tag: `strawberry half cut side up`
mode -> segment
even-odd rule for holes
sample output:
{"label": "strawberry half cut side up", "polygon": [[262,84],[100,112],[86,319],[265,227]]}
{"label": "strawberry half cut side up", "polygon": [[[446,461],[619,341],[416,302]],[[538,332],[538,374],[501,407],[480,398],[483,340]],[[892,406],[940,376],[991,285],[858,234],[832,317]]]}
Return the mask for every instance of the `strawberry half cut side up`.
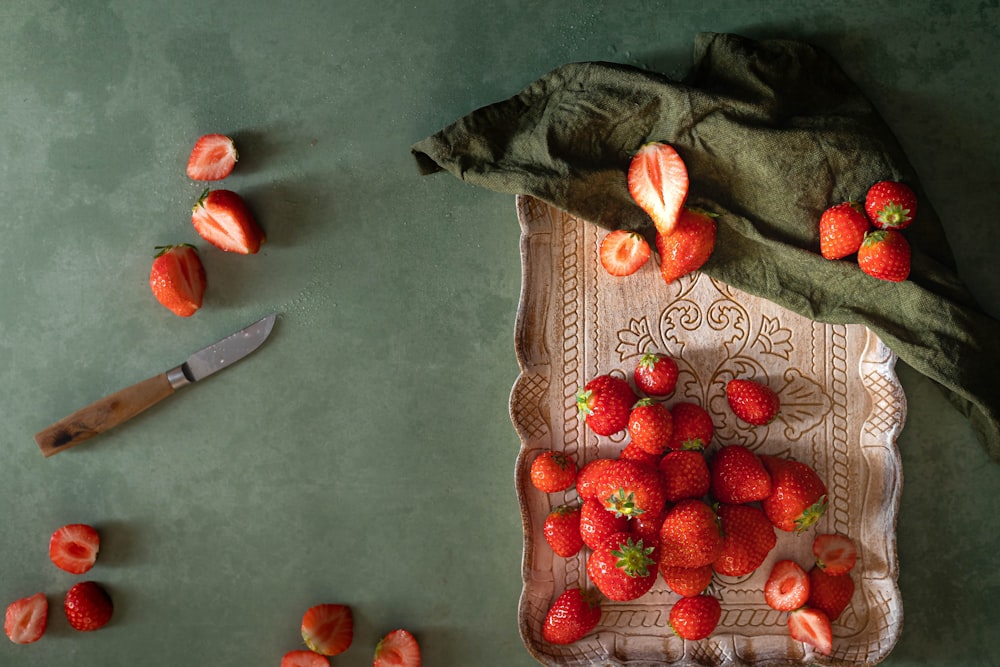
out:
{"label": "strawberry half cut side up", "polygon": [[189,157],[186,171],[190,179],[198,181],[214,181],[224,179],[232,172],[238,160],[238,154],[234,141],[228,136],[221,134],[207,134],[200,137],[196,142]]}
{"label": "strawberry half cut side up", "polygon": [[852,569],[856,563],[857,557],[857,547],[849,537],[839,534],[824,533],[815,536],[813,544],[813,553],[816,559],[816,565],[828,574],[834,576],[844,575]]}
{"label": "strawberry half cut side up", "polygon": [[800,608],[806,604],[810,591],[810,585],[809,576],[801,566],[794,561],[785,559],[775,562],[764,587],[765,602],[773,609],[780,611],[793,611]]}
{"label": "strawberry half cut side up", "polygon": [[96,562],[100,548],[100,536],[97,530],[88,525],[77,523],[64,526],[55,531],[50,539],[49,548],[49,555],[52,562],[61,569],[72,574],[82,574],[90,570]]}
{"label": "strawberry half cut side up", "polygon": [[216,190],[206,189],[192,208],[192,223],[195,229],[202,238],[221,250],[241,254],[256,254],[265,240],[265,236],[244,200],[234,191],[220,189]]}
{"label": "strawberry half cut side up", "polygon": [[41,592],[36,594],[16,600],[7,607],[5,615],[5,633],[11,641],[17,644],[27,644],[32,643],[40,639],[46,630],[48,614],[48,602],[46,596]]}
{"label": "strawberry half cut side up", "polygon": [[788,625],[791,636],[795,639],[813,646],[817,652],[828,656],[832,650],[832,631],[831,622],[824,612],[808,607],[804,607],[789,613],[788,618]]}
{"label": "strawberry half cut side up", "polygon": [[689,179],[687,168],[681,157],[673,147],[663,142],[650,142],[641,147],[632,158],[627,175],[628,190],[633,199],[651,218],[657,231],[668,236],[673,230],[688,193]]}
{"label": "strawberry half cut side up", "polygon": [[280,667],[330,667],[330,662],[328,658],[324,656],[309,650],[300,649],[287,652],[282,658]]}
{"label": "strawberry half cut side up", "polygon": [[301,625],[301,634],[304,642],[309,649],[320,654],[330,656],[339,654],[348,649],[353,639],[353,613],[348,605],[326,603],[310,607],[304,614]]}
{"label": "strawberry half cut side up", "polygon": [[639,233],[625,230],[615,230],[606,235],[599,248],[599,258],[602,265],[609,274],[617,277],[628,276],[637,272],[649,259],[651,255],[651,247],[645,238]]}
{"label": "strawberry half cut side up", "polygon": [[404,629],[397,629],[386,634],[377,644],[374,652],[373,667],[421,667],[421,656],[418,642],[410,632]]}

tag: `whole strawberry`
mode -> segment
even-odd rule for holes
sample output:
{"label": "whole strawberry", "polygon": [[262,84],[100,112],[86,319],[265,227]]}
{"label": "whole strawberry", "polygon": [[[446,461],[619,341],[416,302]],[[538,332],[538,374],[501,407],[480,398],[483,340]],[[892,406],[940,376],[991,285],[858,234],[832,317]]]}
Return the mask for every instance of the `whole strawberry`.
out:
{"label": "whole strawberry", "polygon": [[865,235],[871,228],[871,223],[859,204],[852,202],[845,202],[833,206],[824,211],[819,221],[820,249],[823,257],[831,260],[844,258],[857,252],[860,247]]}
{"label": "whole strawberry", "polygon": [[105,626],[111,618],[113,611],[113,603],[106,591],[98,583],[91,581],[85,581],[76,584],[70,588],[64,599],[64,610],[69,624],[78,631],[95,631]]}
{"label": "whole strawberry", "polygon": [[911,259],[911,252],[909,244],[905,238],[900,232],[892,230],[879,230],[867,234],[858,252],[858,264],[862,271],[871,276],[883,280],[893,282],[901,282],[907,279],[910,271]]}
{"label": "whole strawberry", "polygon": [[635,405],[630,413],[627,429],[633,443],[638,447],[649,453],[657,455],[661,454],[668,448],[672,434],[673,425],[671,412],[661,403],[656,402],[650,398],[642,398]]}
{"label": "whole strawberry", "polygon": [[675,503],[681,500],[691,498],[700,498],[709,492],[711,481],[711,474],[703,452],[699,449],[671,450],[659,461],[658,468],[664,484],[665,497],[668,503]]}
{"label": "whole strawberry", "polygon": [[606,468],[596,484],[596,496],[606,509],[617,515],[632,517],[646,513],[658,516],[665,504],[663,482],[656,468],[634,460],[626,459],[616,459],[614,464]]}
{"label": "whole strawberry", "polygon": [[618,458],[635,460],[643,463],[649,466],[656,467],[662,457],[662,454],[654,454],[642,449],[635,441],[630,441],[620,452]]}
{"label": "whole strawberry", "polygon": [[665,506],[660,513],[655,515],[646,513],[635,516],[627,520],[627,525],[622,529],[641,539],[646,546],[659,547],[660,531],[664,519],[669,508]]}
{"label": "whole strawberry", "polygon": [[683,598],[674,603],[670,611],[668,619],[671,628],[680,638],[688,640],[699,640],[708,637],[715,629],[721,617],[721,605],[717,598],[705,594]]}
{"label": "whole strawberry", "polygon": [[592,549],[597,549],[607,538],[616,533],[629,531],[629,519],[624,516],[617,516],[612,512],[608,511],[601,502],[594,498],[584,499],[581,508],[579,533],[585,545]]}
{"label": "whole strawberry", "polygon": [[850,575],[829,575],[817,566],[809,570],[809,593],[807,604],[812,607],[822,610],[831,621],[835,621],[849,604],[854,593],[855,585]]}
{"label": "whole strawberry", "polygon": [[683,207],[672,232],[666,234],[658,232],[655,237],[655,244],[660,257],[660,265],[661,275],[666,283],[671,283],[677,279],[701,268],[709,258],[714,249],[716,234],[716,224],[711,215],[704,211]]}
{"label": "whole strawberry", "polygon": [[601,616],[601,607],[598,595],[593,591],[584,591],[578,588],[570,588],[559,595],[548,611],[542,628],[543,638],[550,643],[562,645],[574,643],[589,634],[599,623]]}
{"label": "whole strawberry", "polygon": [[581,468],[577,476],[576,485],[577,494],[583,500],[596,498],[596,485],[606,468],[613,465],[614,459],[608,458],[600,458],[589,461]]}
{"label": "whole strawberry", "polygon": [[547,516],[543,525],[543,536],[556,555],[567,558],[576,555],[584,545],[581,534],[581,507],[577,505],[568,505],[564,504],[553,509]]}
{"label": "whole strawberry", "polygon": [[780,410],[780,400],[776,392],[763,383],[745,379],[733,379],[726,384],[726,395],[727,401],[734,414],[740,419],[748,424],[760,426],[769,424],[776,418]]}
{"label": "whole strawberry", "polygon": [[667,514],[661,527],[659,563],[666,566],[697,567],[709,565],[715,561],[722,552],[724,542],[718,517],[712,507],[700,499],[685,499],[673,506]]}
{"label": "whole strawberry", "polygon": [[711,415],[703,408],[695,403],[685,402],[675,403],[671,409],[673,420],[673,431],[669,447],[674,450],[699,448],[707,449],[713,437],[714,427]]}
{"label": "whole strawberry", "polygon": [[772,479],[772,494],[762,501],[762,508],[772,524],[780,530],[799,533],[814,525],[827,509],[827,490],[825,484],[811,467],[801,462],[762,454],[760,458]]}
{"label": "whole strawberry", "polygon": [[152,293],[159,303],[176,315],[182,317],[189,317],[201,308],[207,284],[206,273],[196,248],[188,243],[169,246],[156,246],[157,251],[150,270],[149,282]]}
{"label": "whole strawberry", "polygon": [[656,560],[653,556],[654,547],[645,545],[642,541],[630,533],[617,533],[606,539],[588,558],[586,569],[590,579],[606,598],[615,601],[627,601],[639,598],[651,589],[657,578]]}
{"label": "whole strawberry", "polygon": [[704,592],[711,582],[714,570],[711,566],[704,566],[696,568],[689,568],[673,566],[666,566],[659,564],[659,572],[667,586],[670,590],[684,597],[696,596]]}
{"label": "whole strawberry", "polygon": [[910,225],[916,213],[917,207],[916,197],[912,190],[906,185],[897,181],[886,180],[875,183],[868,191],[865,200],[865,209],[868,216],[876,228],[902,230]]}
{"label": "whole strawberry", "polygon": [[530,470],[530,478],[533,485],[539,490],[546,493],[552,493],[566,490],[575,485],[578,469],[576,463],[572,458],[563,452],[552,450],[546,450],[540,454],[533,460]]}
{"label": "whole strawberry", "polygon": [[596,377],[587,383],[576,395],[576,403],[579,416],[595,434],[609,436],[626,429],[631,409],[638,399],[626,380],[606,374]]}
{"label": "whole strawberry", "polygon": [[663,397],[668,396],[674,392],[678,378],[679,370],[676,361],[669,356],[646,351],[642,356],[633,372],[633,378],[636,388],[640,391],[650,396]]}
{"label": "whole strawberry", "polygon": [[710,466],[711,474],[711,491],[716,500],[723,503],[738,504],[763,500],[771,494],[772,489],[770,476],[758,456],[750,449],[742,445],[729,445],[723,447],[713,455]]}
{"label": "whole strawberry", "polygon": [[714,570],[722,575],[738,577],[752,573],[762,564],[775,545],[777,540],[774,528],[764,513],[754,505],[745,504],[739,505],[719,504],[717,510],[723,535],[723,547],[719,556],[713,563]]}

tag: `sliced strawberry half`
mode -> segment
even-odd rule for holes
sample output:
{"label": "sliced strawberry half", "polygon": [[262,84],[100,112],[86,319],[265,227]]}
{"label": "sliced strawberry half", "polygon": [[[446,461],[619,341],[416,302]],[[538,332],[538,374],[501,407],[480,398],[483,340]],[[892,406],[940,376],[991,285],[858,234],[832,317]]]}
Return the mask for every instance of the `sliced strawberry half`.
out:
{"label": "sliced strawberry half", "polygon": [[641,147],[632,158],[627,176],[628,188],[633,200],[652,218],[656,231],[668,236],[673,230],[688,193],[689,183],[688,171],[681,157],[673,147],[664,142],[650,142]]}
{"label": "sliced strawberry half", "polygon": [[224,251],[242,254],[256,254],[266,237],[246,203],[237,193],[222,189],[213,190],[206,189],[192,209],[192,224],[200,236],[213,245]]}
{"label": "sliced strawberry half", "polygon": [[315,652],[308,650],[293,650],[284,655],[279,667],[330,667],[330,662],[328,658]]}
{"label": "sliced strawberry half", "polygon": [[82,574],[90,570],[96,562],[100,548],[100,535],[96,529],[86,524],[78,523],[62,526],[51,535],[49,546],[49,557],[56,566],[65,571],[74,574]]}
{"label": "sliced strawberry half", "polygon": [[421,657],[418,642],[410,632],[404,629],[397,629],[386,634],[376,645],[373,663],[373,667],[421,667]]}
{"label": "sliced strawberry half", "polygon": [[48,602],[46,596],[41,592],[34,595],[22,598],[13,602],[7,607],[5,617],[5,631],[9,639],[16,644],[27,644],[32,643],[40,639],[46,630],[48,614]]}
{"label": "sliced strawberry half", "polygon": [[599,257],[602,265],[610,275],[618,277],[631,275],[638,271],[649,259],[651,255],[651,247],[645,238],[639,233],[625,230],[614,230],[605,236],[599,248]]}
{"label": "sliced strawberry half", "polygon": [[831,622],[824,612],[810,607],[805,607],[788,613],[788,627],[793,638],[811,645],[818,652],[828,656],[832,650],[832,631]]}
{"label": "sliced strawberry half", "polygon": [[813,547],[813,552],[816,558],[816,566],[830,575],[837,576],[845,574],[853,568],[857,559],[857,548],[853,541],[846,536],[838,534],[819,534],[814,538]]}
{"label": "sliced strawberry half", "polygon": [[780,611],[793,611],[802,607],[807,602],[810,591],[810,583],[808,575],[799,564],[791,560],[779,560],[774,564],[764,587],[765,602],[773,609]]}
{"label": "sliced strawberry half", "polygon": [[301,633],[304,641],[309,649],[320,654],[330,656],[339,654],[347,650],[353,639],[353,615],[350,607],[342,604],[332,604],[328,603],[311,606],[304,614],[301,625]]}
{"label": "sliced strawberry half", "polygon": [[212,181],[224,179],[232,172],[238,160],[238,153],[233,139],[223,134],[207,134],[200,137],[196,142],[189,157],[186,172],[191,179],[201,181]]}

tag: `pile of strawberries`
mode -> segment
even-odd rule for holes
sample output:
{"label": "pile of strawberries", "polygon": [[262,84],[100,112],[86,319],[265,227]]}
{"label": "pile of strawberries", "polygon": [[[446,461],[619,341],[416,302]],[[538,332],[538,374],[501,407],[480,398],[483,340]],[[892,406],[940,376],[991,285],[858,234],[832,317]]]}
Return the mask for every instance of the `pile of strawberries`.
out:
{"label": "pile of strawberries", "polygon": [[[800,533],[812,527],[827,509],[827,487],[811,467],[796,460],[756,453],[743,445],[723,446],[705,453],[715,434],[711,414],[695,403],[680,400],[669,407],[662,400],[674,392],[678,374],[677,363],[667,355],[650,353],[643,355],[631,374],[636,391],[626,379],[608,373],[591,379],[575,396],[579,414],[594,433],[603,437],[628,432],[627,443],[616,457],[591,460],[581,468],[565,451],[545,450],[532,461],[529,474],[534,487],[544,493],[561,493],[575,488],[578,500],[556,506],[544,520],[543,535],[555,554],[568,559],[589,548],[585,572],[596,590],[569,589],[554,602],[543,625],[543,637],[554,644],[573,643],[593,630],[599,624],[601,598],[621,602],[640,598],[652,588],[658,576],[680,597],[669,612],[669,622],[676,635],[689,640],[704,639],[716,629],[722,611],[719,599],[706,591],[716,575],[740,577],[758,570],[777,543],[777,531]],[[726,399],[734,414],[749,427],[771,423],[780,411],[779,395],[763,383],[739,377],[726,384]],[[824,649],[799,629],[806,614],[797,607],[788,624],[794,636]]]}

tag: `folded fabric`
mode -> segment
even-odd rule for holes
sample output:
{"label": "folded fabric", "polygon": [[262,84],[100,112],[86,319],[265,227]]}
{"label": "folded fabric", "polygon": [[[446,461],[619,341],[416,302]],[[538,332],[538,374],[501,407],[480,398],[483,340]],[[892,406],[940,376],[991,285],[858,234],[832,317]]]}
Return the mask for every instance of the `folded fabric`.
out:
{"label": "folded fabric", "polygon": [[[702,270],[709,275],[822,323],[868,325],[906,363],[941,385],[955,406],[968,418],[991,457],[1000,462],[1000,394],[995,387],[1000,371],[1000,322],[983,312],[959,278],[942,225],[897,140],[872,105],[827,53],[809,44],[791,40],[755,41],[735,35],[708,33],[697,36],[693,70],[683,82],[625,65],[598,62],[569,64],[552,71],[510,99],[480,108],[412,147],[421,174],[447,171],[471,184],[506,193],[532,195],[597,226],[652,232],[652,220],[632,201],[627,189],[626,172],[632,154],[647,141],[672,143],[687,164],[690,178],[689,202],[719,214],[716,249]],[[824,208],[846,200],[860,201],[871,184],[882,179],[902,180],[916,192],[919,204],[914,223],[904,232],[913,250],[911,276],[903,283],[884,282],[866,275],[851,260],[827,261],[819,253],[818,220]]]}

